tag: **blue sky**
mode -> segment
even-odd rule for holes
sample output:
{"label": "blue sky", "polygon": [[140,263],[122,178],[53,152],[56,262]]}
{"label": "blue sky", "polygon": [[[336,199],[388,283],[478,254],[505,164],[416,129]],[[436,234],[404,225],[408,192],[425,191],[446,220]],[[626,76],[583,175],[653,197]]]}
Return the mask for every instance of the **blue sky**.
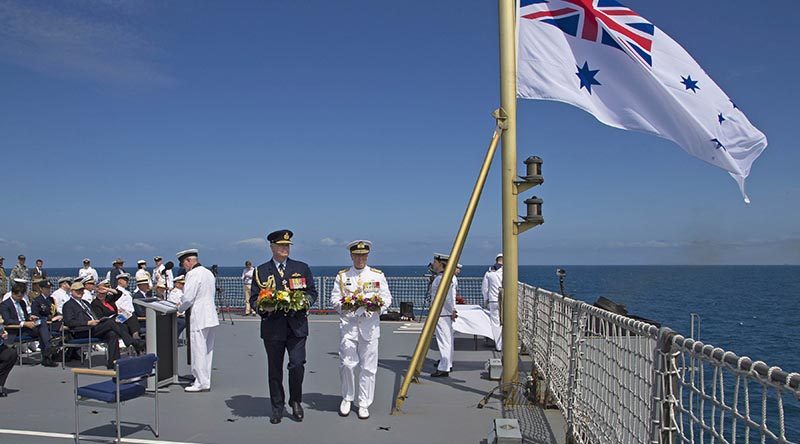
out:
{"label": "blue sky", "polygon": [[[293,256],[318,265],[344,264],[348,259],[342,244],[359,237],[374,240],[373,264],[425,264],[433,251],[448,251],[493,127],[490,112],[499,105],[496,1],[379,2],[354,0],[343,2],[218,2],[66,0],[54,2],[0,0],[0,145],[4,202],[0,225],[0,252],[9,267],[18,253],[45,258],[49,266],[73,266],[87,255],[103,266],[118,254],[129,261],[197,245],[208,262],[232,265],[266,257],[265,233],[286,226],[296,232]],[[520,237],[522,264],[800,264],[800,187],[795,170],[800,159],[793,134],[799,93],[794,74],[800,67],[792,1],[772,1],[769,8],[753,8],[752,1],[658,2],[639,0],[626,2],[684,46],[769,139],[770,145],[755,164],[748,182],[751,205],[743,204],[736,185],[726,173],[689,156],[670,141],[605,127],[583,111],[559,103],[522,101],[519,106],[519,159],[535,154],[544,158],[545,185],[528,192],[543,197],[546,224]],[[461,261],[468,264],[489,263],[500,248],[500,197],[498,155]]]}

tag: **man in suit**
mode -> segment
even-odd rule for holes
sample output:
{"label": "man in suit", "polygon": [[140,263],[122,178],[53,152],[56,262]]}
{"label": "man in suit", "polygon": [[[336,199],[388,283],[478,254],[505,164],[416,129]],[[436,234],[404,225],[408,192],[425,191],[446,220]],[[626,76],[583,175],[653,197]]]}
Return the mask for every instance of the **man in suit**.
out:
{"label": "man in suit", "polygon": [[[41,279],[47,279],[47,273],[43,266],[43,260],[38,258],[35,262],[35,267],[31,270],[32,290],[38,297],[39,288],[39,284],[41,281]],[[31,299],[35,298],[34,295]]]}
{"label": "man in suit", "polygon": [[192,385],[185,387],[185,392],[209,392],[211,385],[211,376],[215,335],[214,327],[218,326],[219,322],[215,302],[216,280],[212,272],[200,264],[198,260],[198,252],[195,248],[177,252],[176,256],[181,267],[186,270],[184,293],[177,311],[184,312],[191,307],[192,311],[189,322],[189,331],[192,363],[190,368],[195,379]]}
{"label": "man in suit", "polygon": [[124,265],[124,260],[121,258],[116,258],[112,263],[112,269],[107,273],[106,278],[112,283],[117,282],[118,276],[121,274],[125,274]]}
{"label": "man in suit", "polygon": [[113,369],[115,361],[120,357],[119,340],[120,338],[127,347],[133,345],[138,353],[144,351],[145,345],[141,339],[135,339],[113,318],[98,319],[92,310],[89,304],[82,300],[84,289],[82,282],[76,281],[71,286],[71,299],[63,305],[63,322],[70,330],[74,338],[85,338],[91,336],[92,338],[105,339],[108,352],[107,369]]}
{"label": "man in suit", "polygon": [[[53,349],[51,342],[52,337],[45,318],[43,319],[35,315],[31,314],[28,306],[24,299],[27,288],[26,283],[16,283],[12,284],[11,297],[0,304],[0,314],[5,320],[6,327],[13,326],[19,326],[18,335],[29,336],[38,339],[42,350],[41,354],[42,356],[41,365],[49,367],[53,367],[57,365],[52,359]],[[14,339],[10,340],[13,344]]]}
{"label": "man in suit", "polygon": [[[152,292],[150,288],[150,283],[151,283],[149,275],[147,276],[141,276],[137,278],[137,289],[132,295],[132,299],[143,299],[152,297]],[[137,317],[146,317],[146,309],[142,306],[134,303],[134,310]]]}
{"label": "man in suit", "polygon": [[302,386],[306,356],[305,344],[308,333],[307,310],[283,312],[276,310],[260,310],[257,303],[259,293],[262,289],[278,291],[286,290],[295,291],[303,291],[310,300],[310,305],[314,304],[318,296],[312,273],[306,263],[289,259],[291,241],[293,234],[290,230],[283,229],[270,233],[267,237],[272,253],[272,259],[260,265],[254,273],[253,283],[249,301],[252,308],[258,312],[261,317],[261,335],[268,358],[268,379],[272,409],[271,424],[281,423],[286,399],[283,384],[283,368],[284,356],[288,351],[289,359],[288,369],[289,377],[289,404],[292,409],[292,415],[296,421],[303,421],[304,413],[302,406]]}

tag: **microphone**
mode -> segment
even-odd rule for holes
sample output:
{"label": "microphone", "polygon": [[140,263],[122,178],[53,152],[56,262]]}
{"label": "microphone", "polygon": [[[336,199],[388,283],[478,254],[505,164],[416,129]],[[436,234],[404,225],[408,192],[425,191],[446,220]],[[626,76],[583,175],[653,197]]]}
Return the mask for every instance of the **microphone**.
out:
{"label": "microphone", "polygon": [[172,261],[168,261],[165,265],[161,272],[162,275],[165,275],[168,270],[172,270],[174,268],[174,264]]}

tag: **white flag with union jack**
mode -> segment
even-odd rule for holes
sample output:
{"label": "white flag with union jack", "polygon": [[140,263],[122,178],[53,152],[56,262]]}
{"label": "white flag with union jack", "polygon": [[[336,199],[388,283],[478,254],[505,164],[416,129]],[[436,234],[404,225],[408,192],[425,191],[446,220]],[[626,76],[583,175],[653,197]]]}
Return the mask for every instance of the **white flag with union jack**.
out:
{"label": "white flag with union jack", "polygon": [[616,0],[519,0],[518,31],[518,97],[561,101],[584,109],[605,124],[622,129],[646,132],[672,140],[690,154],[729,172],[739,185],[745,202],[749,202],[743,185],[755,160],[767,146],[766,136],[752,125],[748,119],[684,49],[661,30]]}

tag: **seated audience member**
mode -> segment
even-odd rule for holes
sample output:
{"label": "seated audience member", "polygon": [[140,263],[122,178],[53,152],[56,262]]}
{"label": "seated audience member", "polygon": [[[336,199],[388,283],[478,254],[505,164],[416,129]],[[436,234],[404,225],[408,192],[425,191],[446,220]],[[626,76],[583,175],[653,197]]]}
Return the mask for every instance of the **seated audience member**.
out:
{"label": "seated audience member", "polygon": [[[185,276],[181,274],[173,279],[174,288],[170,292],[167,298],[168,301],[171,302],[177,306],[180,306],[182,302],[183,290],[185,283]],[[185,313],[179,312],[177,316],[177,336],[180,337],[186,326],[186,322]]]}
{"label": "seated audience member", "polygon": [[[22,283],[15,282],[12,286],[11,292],[13,296],[0,304],[0,314],[5,320],[5,326],[15,326],[20,327],[16,335],[23,335],[35,338],[40,342],[42,359],[40,365],[53,367],[57,365],[52,358],[55,350],[51,343],[52,336],[48,325],[46,319],[41,319],[37,316],[31,313],[28,305],[25,300],[25,294],[27,291],[27,285]],[[12,337],[9,342],[12,343],[16,340]]]}
{"label": "seated audience member", "polygon": [[108,354],[107,368],[113,369],[115,361],[120,357],[119,342],[120,338],[126,346],[133,346],[137,353],[143,352],[145,347],[143,341],[139,339],[134,339],[123,326],[111,318],[99,319],[94,313],[86,302],[82,300],[84,288],[82,282],[76,282],[71,285],[71,299],[65,303],[63,308],[64,324],[69,327],[73,338],[82,338],[91,337],[105,340]]}
{"label": "seated audience member", "polygon": [[5,331],[3,318],[0,315],[0,397],[7,397],[7,393],[5,389],[5,384],[8,377],[18,358],[17,352],[14,348],[7,345],[8,337],[8,333]]}
{"label": "seated audience member", "polygon": [[[115,302],[120,294],[117,290],[109,288],[107,278],[98,285],[94,300],[92,300],[91,307],[94,313],[98,318],[109,317],[114,317],[117,322],[120,322],[117,318],[119,311]],[[140,322],[136,316],[130,316],[122,324],[125,329],[133,338],[137,339],[141,336],[139,332],[140,326]]]}
{"label": "seated audience member", "polygon": [[[149,275],[137,279],[136,283],[137,287],[136,291],[132,295],[132,299],[144,299],[152,297],[150,276]],[[146,308],[138,304],[134,304],[134,310],[137,317],[146,317]]]}

